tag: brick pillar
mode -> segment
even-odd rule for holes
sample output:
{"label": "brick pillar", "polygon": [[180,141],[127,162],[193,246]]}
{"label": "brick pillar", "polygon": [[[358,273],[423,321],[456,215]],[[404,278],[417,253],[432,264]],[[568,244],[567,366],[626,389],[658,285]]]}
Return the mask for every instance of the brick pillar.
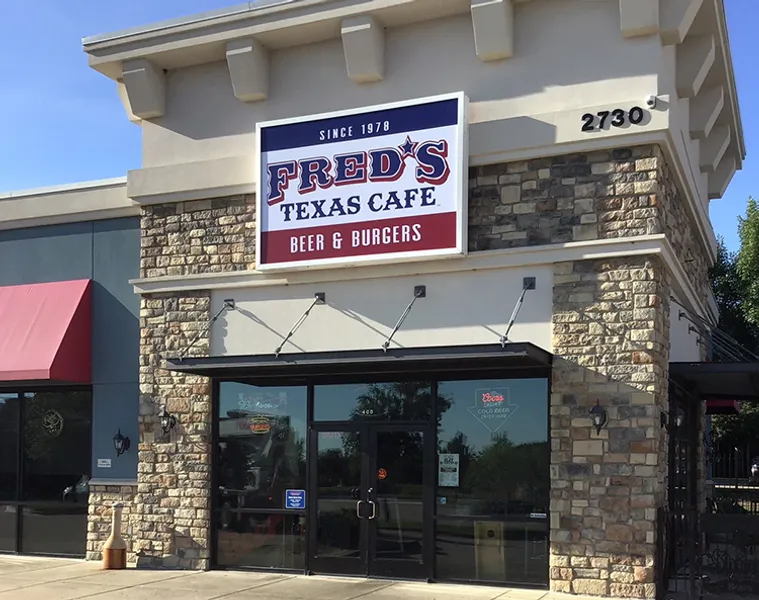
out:
{"label": "brick pillar", "polygon": [[[664,502],[666,436],[659,424],[659,414],[667,405],[669,346],[669,274],[657,257],[631,257],[618,259],[555,264],[554,275],[554,355],[551,404],[551,555],[550,582],[552,591],[629,598],[655,598],[654,568],[656,508]],[[609,423],[598,435],[592,426],[589,411],[597,402],[608,411]]]}

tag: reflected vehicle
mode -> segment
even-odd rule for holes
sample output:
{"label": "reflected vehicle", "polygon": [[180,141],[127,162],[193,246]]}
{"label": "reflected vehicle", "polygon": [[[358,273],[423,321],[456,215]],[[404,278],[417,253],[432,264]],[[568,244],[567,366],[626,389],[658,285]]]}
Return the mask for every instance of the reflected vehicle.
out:
{"label": "reflected vehicle", "polygon": [[89,476],[83,475],[75,485],[66,487],[63,492],[62,495],[64,501],[77,502],[87,502],[89,494]]}

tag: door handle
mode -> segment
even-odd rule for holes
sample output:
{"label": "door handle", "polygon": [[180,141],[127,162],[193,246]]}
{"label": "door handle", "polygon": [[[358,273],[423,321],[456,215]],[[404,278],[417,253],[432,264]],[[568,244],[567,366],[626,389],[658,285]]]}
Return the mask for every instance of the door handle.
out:
{"label": "door handle", "polygon": [[367,519],[372,520],[376,518],[376,503],[370,500],[366,500],[371,506],[372,510],[371,515]]}
{"label": "door handle", "polygon": [[360,499],[356,504],[356,513],[358,518],[363,518],[361,515],[360,507],[362,503],[362,502]]}

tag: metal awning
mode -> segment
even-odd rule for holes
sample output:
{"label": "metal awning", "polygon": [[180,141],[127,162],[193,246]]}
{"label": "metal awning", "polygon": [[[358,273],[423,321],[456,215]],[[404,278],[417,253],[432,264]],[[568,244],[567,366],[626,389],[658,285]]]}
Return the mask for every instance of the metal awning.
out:
{"label": "metal awning", "polygon": [[751,401],[759,401],[759,362],[727,363],[699,362],[695,363],[669,363],[670,377],[684,384],[700,396],[704,401],[730,401],[734,402]]}
{"label": "metal awning", "polygon": [[458,371],[493,371],[493,377],[512,369],[522,369],[530,372],[541,369],[547,371],[552,361],[552,354],[530,343],[514,343],[503,346],[499,344],[449,347],[397,348],[386,351],[376,350],[281,354],[276,359],[273,354],[261,355],[166,358],[167,370],[218,378],[261,380],[304,378],[320,378],[364,374],[372,375],[450,373]]}

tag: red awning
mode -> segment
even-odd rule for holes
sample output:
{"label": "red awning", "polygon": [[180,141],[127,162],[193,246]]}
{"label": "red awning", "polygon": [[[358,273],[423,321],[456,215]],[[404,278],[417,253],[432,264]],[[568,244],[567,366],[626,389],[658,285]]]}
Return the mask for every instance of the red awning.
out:
{"label": "red awning", "polygon": [[91,383],[91,280],[77,280],[51,283],[0,287],[0,382],[39,381],[66,383]]}
{"label": "red awning", "polygon": [[724,399],[717,399],[711,398],[707,400],[707,414],[739,414],[741,404],[738,400]]}

